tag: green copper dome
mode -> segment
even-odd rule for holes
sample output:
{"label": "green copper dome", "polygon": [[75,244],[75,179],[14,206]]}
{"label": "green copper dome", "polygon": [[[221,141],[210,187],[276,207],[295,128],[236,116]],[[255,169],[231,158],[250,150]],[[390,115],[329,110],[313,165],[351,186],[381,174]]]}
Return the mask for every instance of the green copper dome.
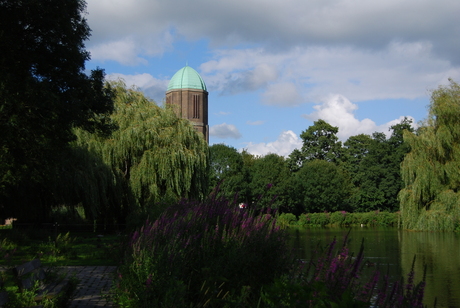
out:
{"label": "green copper dome", "polygon": [[173,75],[168,85],[167,91],[175,89],[197,89],[206,91],[206,86],[203,80],[196,70],[188,66],[185,66]]}

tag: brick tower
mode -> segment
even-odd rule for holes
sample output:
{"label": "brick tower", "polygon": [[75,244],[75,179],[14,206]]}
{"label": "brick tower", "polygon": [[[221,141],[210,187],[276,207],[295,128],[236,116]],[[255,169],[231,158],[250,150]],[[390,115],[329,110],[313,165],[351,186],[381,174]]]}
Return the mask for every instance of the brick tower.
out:
{"label": "brick tower", "polygon": [[166,93],[166,104],[172,105],[178,117],[187,119],[192,123],[195,130],[202,133],[205,140],[209,143],[208,110],[208,94],[205,83],[199,74],[192,68],[187,65],[174,74],[169,83]]}

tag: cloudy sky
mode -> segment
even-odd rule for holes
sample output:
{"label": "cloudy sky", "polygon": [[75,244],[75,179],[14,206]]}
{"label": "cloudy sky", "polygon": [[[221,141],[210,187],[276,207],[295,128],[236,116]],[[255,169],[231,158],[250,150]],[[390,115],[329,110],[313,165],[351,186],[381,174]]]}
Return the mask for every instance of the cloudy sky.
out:
{"label": "cloudy sky", "polygon": [[187,64],[199,72],[208,87],[209,101],[210,144],[223,143],[261,156],[271,152],[287,156],[294,148],[302,146],[299,135],[320,118],[339,128],[339,138],[344,141],[350,136],[378,131],[388,133],[388,128],[406,116],[413,118],[415,123],[426,118],[430,90],[447,83],[449,77],[460,82],[460,1],[455,0],[241,0],[87,0],[87,19],[93,35],[86,45],[93,58],[87,64],[88,69],[103,67],[110,79],[123,78],[127,84],[137,86],[149,97],[162,104],[169,79],[180,69]]}

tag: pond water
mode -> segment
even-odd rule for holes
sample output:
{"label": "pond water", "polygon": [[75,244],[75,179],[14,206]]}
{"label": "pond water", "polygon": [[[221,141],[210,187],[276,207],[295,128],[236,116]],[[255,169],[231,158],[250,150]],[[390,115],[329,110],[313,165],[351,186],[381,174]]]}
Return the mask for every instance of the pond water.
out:
{"label": "pond water", "polygon": [[437,307],[460,307],[460,235],[452,232],[415,232],[403,231],[396,228],[382,227],[354,227],[350,228],[323,228],[291,229],[291,245],[296,248],[297,257],[303,259],[309,259],[311,253],[319,244],[323,246],[331,243],[335,236],[339,243],[350,230],[349,237],[350,241],[349,246],[351,252],[358,253],[363,239],[364,239],[364,258],[369,261],[372,268],[376,268],[385,273],[388,269],[394,280],[402,276],[406,277],[410,270],[414,256],[416,256],[415,269],[415,282],[421,281],[425,265],[427,271],[424,304],[433,307],[434,302],[437,297]]}

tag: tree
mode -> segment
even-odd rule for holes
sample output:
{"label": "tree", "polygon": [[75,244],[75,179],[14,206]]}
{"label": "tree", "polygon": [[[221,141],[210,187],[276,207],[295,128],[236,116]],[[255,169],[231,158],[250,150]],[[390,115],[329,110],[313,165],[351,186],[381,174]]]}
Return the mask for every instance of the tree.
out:
{"label": "tree", "polygon": [[428,118],[416,133],[405,131],[404,140],[410,147],[410,151],[406,156],[401,167],[404,186],[400,193],[402,227],[406,229],[425,230],[453,230],[457,228],[460,215],[460,124],[460,85],[450,79],[450,85],[442,86],[432,92]]}
{"label": "tree", "polygon": [[366,158],[369,153],[371,145],[373,141],[370,135],[362,134],[358,135],[349,137],[347,141],[344,144],[344,161],[346,162],[345,167],[349,170],[351,174],[357,173],[360,165],[365,158]]}
{"label": "tree", "polygon": [[298,207],[301,212],[316,212],[345,210],[349,211],[349,200],[352,190],[352,186],[346,172],[339,166],[331,162],[323,160],[312,160],[304,163],[298,172],[294,174],[294,190],[299,202]]}
{"label": "tree", "polygon": [[292,171],[298,171],[304,162],[318,159],[338,163],[342,155],[342,145],[337,136],[338,131],[338,127],[334,127],[321,119],[317,121],[299,136],[303,139],[303,144],[301,150],[295,150],[290,154],[288,162],[289,166]]}
{"label": "tree", "polygon": [[243,156],[233,147],[222,144],[215,144],[209,147],[210,159],[209,192],[218,187],[219,191],[219,194],[230,200],[237,198],[236,202],[248,202],[249,194],[249,190],[248,186],[249,182],[249,175],[247,170],[244,165]]}
{"label": "tree", "polygon": [[113,108],[111,92],[109,88],[104,88],[104,75],[102,70],[94,70],[89,77],[84,72],[85,61],[89,59],[89,54],[84,48],[84,41],[89,38],[90,30],[84,17],[85,2],[81,0],[70,0],[66,1],[52,0],[39,1],[31,0],[0,0],[0,129],[2,136],[0,141],[0,199],[3,215],[36,215],[28,208],[45,215],[54,201],[47,183],[60,156],[75,137],[72,131],[73,127],[81,127],[89,131],[108,134],[112,127],[107,119]]}
{"label": "tree", "polygon": [[269,207],[279,209],[283,211],[291,211],[290,196],[291,191],[290,186],[290,172],[285,160],[284,157],[274,154],[268,154],[255,160],[254,164],[251,169],[251,185],[252,199],[260,207]]}
{"label": "tree", "polygon": [[403,132],[406,130],[413,131],[411,119],[404,118],[401,122],[390,127],[392,134],[388,140],[384,133],[376,132],[371,136],[363,134],[351,137],[345,142],[343,166],[348,171],[353,183],[355,187],[352,199],[352,207],[354,211],[365,211],[380,210],[395,211],[399,209],[399,203],[397,199],[398,194],[403,185],[400,173],[400,165],[404,157],[408,150],[408,145],[403,142]]}
{"label": "tree", "polygon": [[190,122],[185,119],[178,118],[170,108],[161,108],[147,98],[140,92],[134,89],[129,89],[121,82],[113,82],[111,86],[115,92],[115,111],[111,116],[111,120],[119,127],[108,137],[103,137],[80,130],[77,133],[79,138],[77,145],[98,154],[111,169],[115,178],[126,183],[120,186],[130,189],[124,194],[134,196],[136,209],[144,210],[161,201],[175,201],[180,198],[201,199],[205,196],[208,186],[208,148],[206,140],[196,132]]}

